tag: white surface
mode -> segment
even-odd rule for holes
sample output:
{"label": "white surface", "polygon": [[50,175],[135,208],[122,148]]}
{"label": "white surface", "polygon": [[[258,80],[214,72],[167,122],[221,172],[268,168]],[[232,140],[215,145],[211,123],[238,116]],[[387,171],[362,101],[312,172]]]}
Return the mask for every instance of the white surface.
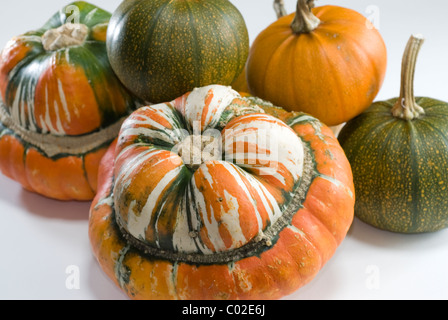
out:
{"label": "white surface", "polygon": [[[105,276],[92,255],[87,234],[89,203],[63,202],[47,199],[23,190],[17,183],[0,175],[0,241],[2,250],[0,268],[0,299],[128,299],[125,295]],[[381,231],[355,220],[346,238],[333,257],[312,282],[285,299],[448,299],[448,230],[422,235],[402,235]],[[445,16],[448,6],[447,1],[437,0],[420,1],[412,0],[351,0],[329,1],[319,0],[316,5],[335,4],[354,9],[369,17],[375,16],[388,48],[389,62],[386,79],[377,101],[398,96],[401,58],[406,43],[411,33],[422,33],[427,40],[419,57],[415,87],[416,94],[448,101],[448,61],[446,53],[448,48],[448,21]],[[11,37],[39,27],[58,9],[69,2],[58,0],[18,0],[0,2],[0,46],[4,45]],[[260,31],[276,19],[272,7],[272,0],[232,0],[234,4],[240,9],[246,20],[252,42]],[[90,0],[95,4],[112,12],[118,5],[120,0]],[[289,13],[295,8],[295,0],[284,0]],[[72,280],[79,275],[79,287]],[[376,16],[370,9],[378,10]]]}

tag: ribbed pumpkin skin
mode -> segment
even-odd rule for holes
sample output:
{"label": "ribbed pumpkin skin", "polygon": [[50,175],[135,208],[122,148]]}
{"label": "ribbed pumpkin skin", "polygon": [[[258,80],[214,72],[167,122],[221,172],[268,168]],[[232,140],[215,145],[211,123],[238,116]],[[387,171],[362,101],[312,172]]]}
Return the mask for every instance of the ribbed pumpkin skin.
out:
{"label": "ribbed pumpkin skin", "polygon": [[445,102],[421,97],[415,100],[426,112],[422,118],[407,121],[393,117],[390,111],[398,99],[375,103],[364,113],[346,124],[340,133],[339,140],[352,167],[356,194],[355,215],[363,221],[378,228],[399,233],[412,233],[433,232],[448,227],[448,190],[447,186],[448,176],[448,148],[447,144],[448,106]]}
{"label": "ribbed pumpkin skin", "polygon": [[194,88],[214,84],[230,85],[240,74],[247,59],[249,48],[248,32],[243,18],[238,10],[227,0],[125,0],[114,13],[108,31],[108,52],[111,64],[119,78],[134,94],[148,102],[155,103],[170,101]]}
{"label": "ribbed pumpkin skin", "polygon": [[[133,299],[277,299],[293,292],[310,281],[330,258],[347,233],[353,218],[354,194],[351,170],[343,151],[331,130],[312,117],[302,113],[288,113],[282,109],[261,103],[265,114],[252,113],[235,117],[225,126],[228,130],[253,118],[259,125],[267,121],[273,125],[280,120],[288,125],[310,151],[311,178],[302,203],[291,210],[282,207],[283,217],[280,225],[284,224],[276,236],[254,251],[245,251],[252,241],[229,249],[214,247],[197,246],[204,254],[193,252],[182,254],[193,237],[203,239],[207,228],[208,234],[223,239],[221,246],[232,247],[239,228],[226,230],[229,220],[224,218],[218,225],[220,232],[212,234],[210,229],[220,214],[219,205],[228,206],[235,212],[242,205],[260,209],[266,208],[266,201],[259,199],[272,191],[279,203],[287,201],[293,194],[278,186],[290,180],[284,170],[277,171],[286,179],[276,176],[257,176],[256,171],[249,169],[240,172],[242,178],[254,174],[254,183],[246,185],[249,190],[260,183],[267,188],[263,193],[252,193],[258,204],[244,201],[244,192],[240,194],[236,207],[227,194],[243,186],[224,176],[232,171],[226,169],[215,175],[225,161],[204,162],[193,174],[191,186],[199,183],[199,192],[204,193],[206,206],[197,201],[197,212],[203,214],[207,211],[207,221],[199,233],[189,231],[184,239],[170,249],[171,244],[162,240],[169,234],[178,234],[178,226],[182,224],[180,217],[174,210],[161,211],[160,216],[152,218],[145,235],[147,240],[152,246],[147,252],[130,242],[128,233],[125,237],[122,228],[122,220],[126,202],[130,203],[130,213],[127,218],[129,226],[135,221],[131,216],[136,213],[136,219],[140,219],[147,211],[143,209],[140,195],[160,182],[156,174],[150,181],[145,176],[157,168],[159,172],[168,168],[176,168],[181,162],[168,159],[175,156],[167,151],[159,150],[159,159],[148,153],[149,136],[130,142],[128,132],[145,132],[139,127],[152,109],[141,109],[131,115],[137,122],[132,121],[122,127],[122,133],[103,158],[99,175],[99,191],[92,204],[90,213],[89,234],[93,252],[105,273]],[[174,209],[184,193],[177,191],[181,183],[166,184],[166,195],[151,203],[152,207]],[[254,219],[243,220],[252,209],[245,209],[239,215],[241,229],[257,227]],[[206,122],[213,123],[215,119],[205,115],[223,112],[205,107],[199,115]],[[188,94],[169,104],[180,111],[188,99]],[[246,108],[248,100],[236,97],[231,108]],[[153,113],[152,120],[162,124],[167,113]],[[213,262],[220,254],[230,254],[225,261]],[[194,215],[195,202],[185,204],[194,211],[186,211],[189,216]],[[180,174],[178,179],[190,179],[191,174]],[[163,221],[170,215],[170,221],[177,221],[174,225]],[[270,231],[269,226],[264,226],[263,232],[266,236]],[[211,178],[216,183],[206,187]],[[216,238],[209,237],[212,243],[218,243]],[[254,132],[252,128],[237,132]],[[201,176],[207,167],[209,174]],[[154,232],[154,222],[158,228],[158,233]],[[130,193],[122,193],[125,189],[134,191]],[[154,137],[162,136],[153,132]],[[173,135],[166,135],[170,140]],[[165,128],[173,127],[167,124]],[[163,249],[153,249],[158,246]]]}
{"label": "ribbed pumpkin skin", "polygon": [[[114,123],[128,112],[134,102],[112,71],[108,61],[105,42],[106,31],[111,14],[85,2],[73,2],[52,17],[41,29],[13,38],[2,51],[0,67],[0,93],[8,112],[20,126],[32,131],[61,135],[80,135],[89,133]],[[90,28],[89,36],[83,45],[55,51],[46,51],[42,44],[42,36],[47,30],[56,28],[73,19],[69,10],[64,9],[74,5],[80,10],[79,22]]]}
{"label": "ribbed pumpkin skin", "polygon": [[47,156],[45,152],[37,147],[30,144],[17,135],[11,129],[4,127],[0,122],[0,169],[3,174],[11,179],[20,183],[25,189],[53,199],[64,200],[76,200],[85,201],[92,200],[96,194],[97,184],[98,168],[102,157],[112,141],[107,141],[96,148],[82,154],[61,154],[54,156]]}
{"label": "ribbed pumpkin skin", "polygon": [[[64,7],[41,28],[13,38],[2,51],[0,59],[0,106],[1,110],[0,137],[0,168],[3,174],[19,182],[27,189],[51,198],[62,200],[91,200],[95,195],[99,162],[109,145],[115,138],[123,118],[136,108],[136,101],[121,84],[113,72],[108,61],[106,46],[106,31],[111,14],[86,2],[78,1]],[[74,22],[86,25],[89,29],[86,41],[81,45],[49,51],[44,48],[42,37],[46,31],[60,27],[67,22]],[[91,135],[89,145],[83,145]]]}
{"label": "ribbed pumpkin skin", "polygon": [[267,100],[290,111],[301,111],[311,114],[329,126],[339,125],[355,117],[370,106],[380,89],[384,79],[387,61],[387,53],[383,39],[377,30],[368,26],[364,16],[352,10],[335,6],[323,6],[312,9],[313,14],[322,22],[317,28],[309,33],[294,34],[290,26],[295,14],[282,17],[259,34],[251,47],[247,65],[248,85],[251,94]]}

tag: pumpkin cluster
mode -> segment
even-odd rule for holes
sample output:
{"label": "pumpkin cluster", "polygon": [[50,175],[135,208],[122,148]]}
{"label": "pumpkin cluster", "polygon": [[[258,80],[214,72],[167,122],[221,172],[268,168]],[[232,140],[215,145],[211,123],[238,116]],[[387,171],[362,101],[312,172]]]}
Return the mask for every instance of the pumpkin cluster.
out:
{"label": "pumpkin cluster", "polygon": [[[282,0],[273,2],[279,19],[260,33],[249,48],[249,36],[243,16],[229,0],[125,0],[112,14],[81,0],[63,7],[39,29],[14,37],[0,54],[0,170],[26,189],[53,199],[90,201],[89,237],[94,254],[105,273],[132,299],[278,299],[294,292],[315,277],[345,238],[355,216],[370,224],[389,231],[410,233],[435,231],[448,227],[446,178],[448,151],[446,140],[448,104],[430,98],[414,98],[412,83],[421,37],[412,36],[404,56],[401,94],[398,99],[373,103],[383,83],[387,62],[386,46],[380,34],[359,12],[336,6],[315,7],[312,0],[298,0],[296,12],[287,16]],[[329,127],[345,125],[338,138]]]}

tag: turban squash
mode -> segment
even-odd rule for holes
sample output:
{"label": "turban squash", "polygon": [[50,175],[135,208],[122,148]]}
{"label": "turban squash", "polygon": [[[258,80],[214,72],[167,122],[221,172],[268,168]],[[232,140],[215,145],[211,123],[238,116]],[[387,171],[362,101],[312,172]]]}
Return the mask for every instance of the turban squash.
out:
{"label": "turban squash", "polygon": [[116,78],[108,62],[106,47],[106,31],[111,14],[86,2],[74,2],[58,12],[41,28],[13,38],[2,51],[0,58],[0,169],[7,176],[19,182],[27,189],[52,198],[63,200],[91,200],[94,196],[97,185],[98,165],[108,146],[116,137],[124,117],[137,107],[134,100]]}
{"label": "turban squash", "polygon": [[143,107],[135,111],[123,124],[119,136],[103,158],[99,176],[99,190],[90,209],[89,235],[93,252],[105,273],[133,299],[276,299],[291,293],[311,280],[330,258],[346,235],[353,219],[354,193],[351,168],[337,140],[329,129],[314,118],[304,113],[290,113],[253,97],[242,97],[230,87],[214,85],[198,88],[170,102]]}

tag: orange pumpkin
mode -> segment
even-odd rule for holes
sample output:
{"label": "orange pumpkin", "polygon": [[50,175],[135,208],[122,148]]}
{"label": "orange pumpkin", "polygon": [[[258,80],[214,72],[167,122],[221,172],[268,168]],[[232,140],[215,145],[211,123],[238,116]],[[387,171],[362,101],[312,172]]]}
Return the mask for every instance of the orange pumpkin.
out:
{"label": "orange pumpkin", "polygon": [[229,87],[215,85],[196,89],[171,102],[144,107],[137,110],[124,122],[119,136],[103,158],[99,176],[99,191],[92,204],[90,213],[89,234],[93,252],[105,273],[132,299],[276,299],[291,293],[310,281],[330,258],[346,235],[354,217],[354,192],[351,168],[337,140],[329,128],[305,113],[290,113],[253,97],[242,97]]}
{"label": "orange pumpkin", "polygon": [[[247,82],[246,69],[246,65],[245,67],[240,75],[231,85],[231,87],[235,90],[239,92],[249,93],[250,91]],[[274,3],[274,8],[276,15],[278,19],[286,15],[286,9],[285,9],[283,0],[275,0]]]}
{"label": "orange pumpkin", "polygon": [[327,125],[334,126],[341,124],[353,118],[370,106],[382,86],[386,70],[387,54],[384,42],[380,34],[364,16],[352,10],[335,6],[325,6],[313,8],[313,1],[299,0],[296,13],[282,17],[259,34],[252,45],[247,64],[247,79],[250,93],[291,111],[303,111],[316,117]]}
{"label": "orange pumpkin", "polygon": [[116,138],[122,122],[129,113],[137,107],[135,101],[119,82],[108,62],[105,34],[111,14],[89,3],[78,1],[63,8],[57,13],[41,28],[13,38],[0,53],[0,169],[4,175],[22,184],[24,188],[48,197],[63,200],[91,200],[95,196],[99,163],[111,142]]}
{"label": "orange pumpkin", "polygon": [[246,68],[244,68],[242,72],[238,77],[231,85],[231,87],[235,90],[239,92],[242,92],[249,93],[249,89],[247,84],[246,75]]}

